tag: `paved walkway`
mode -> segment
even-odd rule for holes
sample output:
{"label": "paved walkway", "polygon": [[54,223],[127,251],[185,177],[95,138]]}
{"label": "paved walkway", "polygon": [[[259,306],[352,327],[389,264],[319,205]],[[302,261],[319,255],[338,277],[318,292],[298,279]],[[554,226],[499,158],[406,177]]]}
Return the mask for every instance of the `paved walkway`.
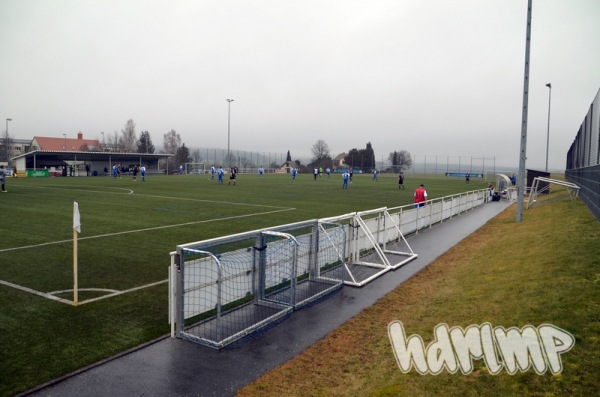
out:
{"label": "paved walkway", "polygon": [[179,339],[165,338],[109,360],[73,375],[55,381],[43,387],[30,391],[29,395],[42,396],[182,396],[233,396],[238,389],[250,383],[263,374],[293,357],[384,296],[509,206],[508,202],[491,202],[409,238],[408,242],[419,257],[398,269],[387,273],[361,288],[346,287],[319,303],[300,310],[267,331],[218,351]]}

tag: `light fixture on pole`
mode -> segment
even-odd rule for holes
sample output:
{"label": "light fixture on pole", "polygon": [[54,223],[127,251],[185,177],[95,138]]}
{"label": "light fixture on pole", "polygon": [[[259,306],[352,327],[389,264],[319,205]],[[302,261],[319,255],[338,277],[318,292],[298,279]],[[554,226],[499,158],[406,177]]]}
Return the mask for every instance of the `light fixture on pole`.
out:
{"label": "light fixture on pole", "polygon": [[552,89],[551,83],[545,84],[547,85],[545,86],[549,88],[549,95],[548,116],[547,138],[546,159],[546,164],[545,171],[548,172],[548,165],[549,145],[549,141],[550,121],[551,99],[551,87]]}
{"label": "light fixture on pole", "polygon": [[230,150],[230,106],[232,101],[233,103],[234,99],[226,99],[226,100],[228,103],[228,141],[227,152],[229,158]]}

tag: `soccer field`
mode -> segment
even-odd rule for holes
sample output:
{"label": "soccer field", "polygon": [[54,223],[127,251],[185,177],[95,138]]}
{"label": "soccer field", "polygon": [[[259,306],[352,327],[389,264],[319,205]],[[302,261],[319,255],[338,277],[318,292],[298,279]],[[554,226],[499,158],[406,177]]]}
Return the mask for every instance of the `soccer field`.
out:
{"label": "soccer field", "polygon": [[[206,175],[164,176],[148,177],[144,183],[131,178],[89,177],[34,179],[8,179],[7,184],[8,193],[0,195],[3,208],[0,247],[0,330],[3,336],[0,346],[0,396],[21,391],[167,333],[167,269],[170,263],[169,253],[179,244],[288,223],[383,207],[393,207],[411,203],[415,186],[424,182],[430,198],[487,187],[483,180],[465,184],[463,179],[405,179],[406,190],[398,190],[397,175],[382,175],[376,183],[369,175],[356,175],[348,190],[342,190],[342,176],[322,177],[315,181],[311,175],[301,174],[293,182],[289,175],[269,174],[260,178],[256,175],[239,175],[236,185],[220,184]],[[78,237],[78,278],[80,307],[74,307],[67,303],[73,300],[73,201],[79,202],[82,230]]]}

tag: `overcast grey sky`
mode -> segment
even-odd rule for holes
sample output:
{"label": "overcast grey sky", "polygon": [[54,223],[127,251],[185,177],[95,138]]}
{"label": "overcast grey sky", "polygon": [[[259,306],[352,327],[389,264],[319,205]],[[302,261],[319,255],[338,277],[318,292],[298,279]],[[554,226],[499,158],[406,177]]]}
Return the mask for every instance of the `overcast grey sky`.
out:
{"label": "overcast grey sky", "polygon": [[[195,1],[173,0],[0,0],[0,117],[11,118],[9,133],[15,138],[75,136],[81,130],[86,138],[101,138],[101,132],[121,131],[129,118],[135,120],[137,132],[148,130],[155,145],[161,147],[163,134],[174,128],[188,147],[227,148],[227,98],[231,98],[231,150],[291,152],[293,158],[309,159],[313,143],[323,138],[334,155],[372,143],[378,162],[394,150],[407,150],[414,155],[495,157],[497,166],[518,166],[524,67],[527,0],[215,0]],[[527,168],[545,168],[549,83],[553,84],[550,129],[550,169],[564,169],[566,154],[600,85],[600,0],[533,0]]]}

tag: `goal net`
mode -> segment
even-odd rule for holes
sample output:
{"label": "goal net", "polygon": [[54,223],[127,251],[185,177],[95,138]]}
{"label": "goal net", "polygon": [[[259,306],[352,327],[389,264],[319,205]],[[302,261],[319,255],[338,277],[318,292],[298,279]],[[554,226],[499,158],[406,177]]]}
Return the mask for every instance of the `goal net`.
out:
{"label": "goal net", "polygon": [[206,173],[205,164],[203,163],[185,163],[185,173],[188,174],[204,174]]}
{"label": "goal net", "polygon": [[542,177],[536,177],[533,181],[530,191],[526,208],[528,209],[532,207],[564,200],[572,200],[577,198],[579,193],[579,188],[576,184],[564,181]]}

